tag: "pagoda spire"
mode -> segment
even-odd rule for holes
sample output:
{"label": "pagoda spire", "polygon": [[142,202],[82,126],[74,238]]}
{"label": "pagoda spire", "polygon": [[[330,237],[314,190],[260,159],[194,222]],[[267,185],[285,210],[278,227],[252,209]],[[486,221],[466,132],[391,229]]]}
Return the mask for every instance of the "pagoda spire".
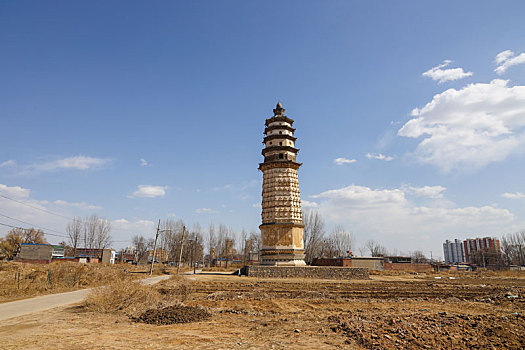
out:
{"label": "pagoda spire", "polygon": [[273,109],[274,114],[275,116],[284,115],[285,110],[282,106],[281,102],[279,100],[278,102],[275,109]]}

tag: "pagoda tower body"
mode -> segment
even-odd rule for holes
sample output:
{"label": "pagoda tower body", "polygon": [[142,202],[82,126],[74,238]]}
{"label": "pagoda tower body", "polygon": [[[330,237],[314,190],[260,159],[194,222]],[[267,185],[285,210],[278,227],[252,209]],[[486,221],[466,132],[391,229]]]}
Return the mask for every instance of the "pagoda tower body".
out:
{"label": "pagoda tower body", "polygon": [[259,168],[263,173],[262,206],[262,223],[260,227],[262,239],[261,260],[261,265],[284,266],[305,266],[304,244],[303,233],[304,225],[302,216],[298,176],[298,168],[302,165],[295,160],[299,150],[295,147],[294,129],[292,126],[294,121],[283,114],[285,110],[279,102],[274,110],[274,116],[266,120],[265,136],[263,142],[265,146],[262,152],[265,161],[259,164]]}

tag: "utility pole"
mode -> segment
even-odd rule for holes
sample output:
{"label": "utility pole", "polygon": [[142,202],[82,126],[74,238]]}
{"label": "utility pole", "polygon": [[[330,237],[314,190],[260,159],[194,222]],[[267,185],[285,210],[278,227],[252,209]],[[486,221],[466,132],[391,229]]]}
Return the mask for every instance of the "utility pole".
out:
{"label": "utility pole", "polygon": [[159,218],[156,234],[154,246],[152,257],[151,268],[150,266],[150,271],[149,275],[151,276],[153,271],[154,264],[156,256],[156,252],[157,242],[159,234],[160,226],[160,220]]}
{"label": "utility pole", "polygon": [[185,233],[186,229],[184,225],[183,227],[183,231],[182,235],[181,244],[180,250],[178,263],[177,268],[177,275],[179,274],[180,266],[182,258],[183,245],[184,241]]}
{"label": "utility pole", "polygon": [[195,259],[195,254],[197,239],[197,234],[198,233],[194,232],[193,249],[192,255],[193,273],[194,275],[196,272],[196,268],[195,263],[196,265]]}

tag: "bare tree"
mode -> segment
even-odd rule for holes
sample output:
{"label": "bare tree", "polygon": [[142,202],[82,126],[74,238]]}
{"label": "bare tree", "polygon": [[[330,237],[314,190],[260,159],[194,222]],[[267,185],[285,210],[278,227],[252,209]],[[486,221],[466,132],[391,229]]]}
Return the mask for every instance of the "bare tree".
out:
{"label": "bare tree", "polygon": [[168,219],[161,223],[159,236],[158,243],[158,248],[166,251],[170,252],[172,247],[171,247],[173,240],[175,222],[171,219]]}
{"label": "bare tree", "polygon": [[112,242],[112,238],[110,234],[111,228],[111,223],[105,218],[98,218],[95,234],[95,240],[94,242],[97,249],[104,249],[109,248]]}
{"label": "bare tree", "polygon": [[180,219],[176,221],[169,219],[164,221],[161,225],[159,237],[158,248],[164,250],[168,252],[168,261],[178,261],[179,256],[181,248],[183,232],[185,225],[184,221]]}
{"label": "bare tree", "polygon": [[428,262],[428,260],[424,253],[420,250],[415,250],[417,251],[412,252],[411,256],[413,264],[414,263],[424,263]]}
{"label": "bare tree", "polygon": [[321,216],[317,211],[308,211],[303,212],[304,232],[305,256],[305,261],[309,264],[314,258],[319,256],[321,252],[322,244],[325,234],[324,221]]}
{"label": "bare tree", "polygon": [[259,255],[261,248],[262,250],[262,239],[261,234],[257,231],[253,229],[252,229],[249,236],[248,240],[249,244],[248,253],[258,253]]}
{"label": "bare tree", "polygon": [[333,229],[330,235],[330,239],[332,247],[333,253],[336,256],[343,256],[347,254],[352,250],[355,240],[353,235],[350,231],[346,231],[342,226],[338,225]]}
{"label": "bare tree", "polygon": [[223,224],[220,224],[218,229],[217,238],[217,255],[218,259],[219,259],[223,258],[225,253],[226,253],[226,241],[228,237],[229,232],[227,226]]}
{"label": "bare tree", "polygon": [[95,242],[95,238],[97,230],[98,216],[96,215],[91,215],[91,216],[85,219],[84,224],[83,236],[84,248],[93,249],[94,247]]}
{"label": "bare tree", "polygon": [[84,247],[90,249],[105,249],[109,247],[112,241],[110,233],[111,229],[111,225],[109,221],[105,218],[101,218],[94,214],[89,217],[85,219],[82,232],[82,239],[84,243]]}
{"label": "bare tree", "polygon": [[522,231],[506,235],[502,237],[501,242],[501,249],[503,253],[503,258],[506,264],[511,265],[525,265],[525,230]]}
{"label": "bare tree", "polygon": [[241,233],[241,237],[240,242],[241,248],[240,246],[239,252],[242,256],[242,264],[245,265],[247,257],[247,233],[245,228],[243,226]]}
{"label": "bare tree", "polygon": [[207,244],[208,242],[209,266],[213,265],[212,264],[212,261],[217,258],[217,238],[215,234],[215,228],[213,223],[211,223],[209,228],[208,237]]}
{"label": "bare tree", "polygon": [[148,240],[141,235],[135,235],[132,239],[132,244],[135,249],[136,253],[136,261],[139,262],[147,262],[148,252],[149,250],[153,248],[154,239],[150,239]]}
{"label": "bare tree", "polygon": [[36,230],[33,228],[29,228],[31,229],[27,229],[23,230],[23,235],[24,243],[33,243],[40,244],[47,243],[47,241],[45,238],[44,233],[41,229]]}
{"label": "bare tree", "polygon": [[191,252],[191,256],[192,266],[196,262],[202,261],[204,253],[204,242],[202,228],[199,223],[193,223],[192,241],[191,246],[192,251]]}
{"label": "bare tree", "polygon": [[377,242],[373,240],[368,240],[365,244],[365,248],[369,251],[372,257],[381,257],[387,255],[386,248]]}
{"label": "bare tree", "polygon": [[477,264],[481,266],[494,265],[501,265],[503,261],[501,256],[498,251],[494,248],[490,248],[486,249],[482,249],[471,253],[471,263]]}
{"label": "bare tree", "polygon": [[76,251],[80,242],[83,233],[84,227],[82,220],[78,217],[74,217],[72,222],[68,223],[66,227],[66,231],[68,235],[68,241],[69,245],[72,249],[72,254],[76,256]]}

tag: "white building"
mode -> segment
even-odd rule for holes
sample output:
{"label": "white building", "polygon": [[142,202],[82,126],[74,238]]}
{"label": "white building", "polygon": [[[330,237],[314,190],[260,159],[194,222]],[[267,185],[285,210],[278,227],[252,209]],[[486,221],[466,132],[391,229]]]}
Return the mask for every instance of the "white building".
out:
{"label": "white building", "polygon": [[454,242],[447,240],[443,243],[443,247],[445,263],[461,263],[466,262],[463,242],[459,239],[455,239]]}

